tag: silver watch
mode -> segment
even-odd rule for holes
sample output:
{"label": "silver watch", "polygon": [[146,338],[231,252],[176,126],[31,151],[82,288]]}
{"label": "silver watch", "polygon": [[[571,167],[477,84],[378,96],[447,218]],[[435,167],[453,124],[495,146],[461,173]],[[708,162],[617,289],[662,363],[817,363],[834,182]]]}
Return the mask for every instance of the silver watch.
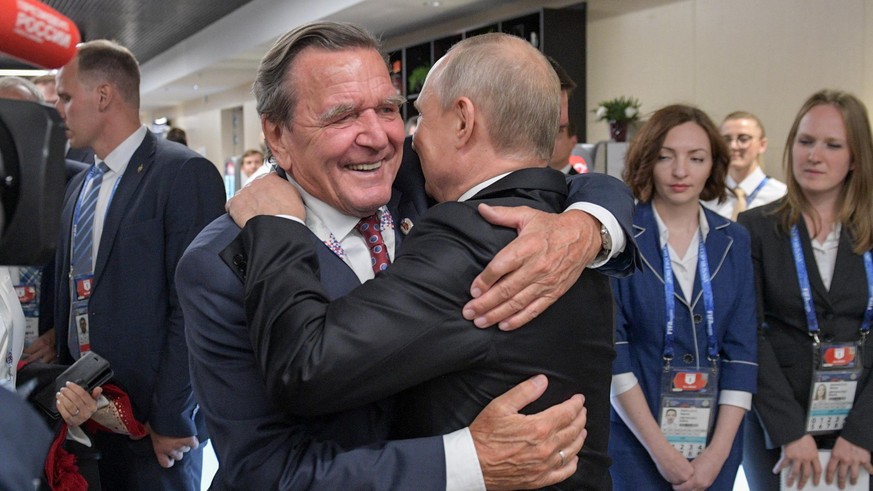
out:
{"label": "silver watch", "polygon": [[612,239],[607,228],[601,223],[600,233],[602,245],[601,244],[601,249],[596,257],[595,256],[594,262],[599,262],[604,260],[608,257],[612,250]]}

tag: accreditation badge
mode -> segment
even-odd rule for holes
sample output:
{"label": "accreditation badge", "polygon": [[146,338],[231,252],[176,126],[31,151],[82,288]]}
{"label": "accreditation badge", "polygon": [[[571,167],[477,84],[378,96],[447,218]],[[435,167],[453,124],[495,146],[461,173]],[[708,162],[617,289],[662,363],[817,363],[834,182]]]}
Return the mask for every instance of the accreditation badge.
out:
{"label": "accreditation badge", "polygon": [[23,311],[25,318],[25,333],[24,346],[28,348],[38,337],[39,307],[39,297],[36,285],[30,284],[15,285],[15,290]]}
{"label": "accreditation badge", "polygon": [[78,275],[74,277],[75,300],[85,300],[90,298],[94,285],[94,274]]}
{"label": "accreditation badge", "polygon": [[90,345],[90,328],[88,312],[88,301],[82,302],[75,302],[73,306],[74,324],[71,328],[75,328],[80,354],[83,354],[91,350]]}
{"label": "accreditation badge", "polygon": [[810,392],[806,423],[806,432],[813,434],[824,434],[840,431],[845,424],[845,420],[852,408],[862,371],[861,360],[861,346],[851,341],[850,343],[822,343],[813,345],[814,367]]}
{"label": "accreditation badge", "polygon": [[669,443],[686,458],[694,459],[705,449],[714,421],[715,407],[717,403],[717,370],[693,370],[676,368],[664,369],[662,377],[662,388],[659,413],[659,421],[661,429]]}

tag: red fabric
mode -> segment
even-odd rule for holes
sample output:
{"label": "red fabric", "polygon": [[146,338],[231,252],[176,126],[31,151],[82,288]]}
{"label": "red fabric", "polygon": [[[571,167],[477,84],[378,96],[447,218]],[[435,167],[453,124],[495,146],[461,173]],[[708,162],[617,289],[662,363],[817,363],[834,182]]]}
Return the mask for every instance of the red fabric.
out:
{"label": "red fabric", "polygon": [[[88,491],[88,484],[84,478],[79,472],[75,456],[67,451],[63,447],[68,431],[68,425],[62,422],[48,454],[45,465],[45,471],[48,484],[53,491]],[[148,432],[145,426],[134,418],[131,404],[128,396],[123,390],[113,384],[104,384],[103,389],[103,394],[110,402],[110,408],[118,419],[117,423],[121,426],[122,433],[127,433],[132,439],[137,440],[146,436]],[[89,432],[114,432],[116,431],[89,419],[84,425]]]}
{"label": "red fabric", "polygon": [[88,491],[88,485],[85,479],[80,475],[75,456],[66,451],[63,447],[69,427],[64,423],[62,423],[51,446],[45,462],[45,471],[48,484],[53,491]]}

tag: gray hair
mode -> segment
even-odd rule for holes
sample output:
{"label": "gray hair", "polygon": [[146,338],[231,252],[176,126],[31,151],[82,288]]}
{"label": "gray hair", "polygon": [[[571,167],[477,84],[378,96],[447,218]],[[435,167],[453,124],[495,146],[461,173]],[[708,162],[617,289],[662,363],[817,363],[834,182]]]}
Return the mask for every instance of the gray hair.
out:
{"label": "gray hair", "polygon": [[329,51],[340,51],[357,48],[371,49],[381,53],[381,43],[371,34],[361,27],[350,23],[326,22],[321,21],[302,25],[283,35],[266,54],[261,61],[253,87],[253,92],[257,102],[256,108],[260,116],[273,123],[282,126],[291,125],[293,110],[296,105],[296,88],[291,77],[286,77],[292,64],[301,51],[308,47],[314,47]]}
{"label": "gray hair", "polygon": [[468,97],[489,120],[488,135],[496,150],[506,157],[521,160],[533,158],[545,161],[550,159],[559,125],[561,92],[559,78],[544,55],[520,38],[500,33],[490,33],[466,39],[453,46],[431,75],[434,91],[441,109],[448,110],[453,101],[460,97]]}
{"label": "gray hair", "polygon": [[140,104],[140,73],[139,64],[134,55],[125,47],[115,42],[103,39],[86,42],[78,46],[77,60],[80,80],[89,82],[104,81],[112,84],[127,104],[139,110]]}
{"label": "gray hair", "polygon": [[[14,76],[9,76],[7,77],[0,78],[0,94],[8,94],[14,92],[24,92],[27,94],[25,100],[35,102],[44,103],[44,98],[41,92],[35,84],[26,79]],[[0,95],[0,98],[12,98],[5,95]]]}

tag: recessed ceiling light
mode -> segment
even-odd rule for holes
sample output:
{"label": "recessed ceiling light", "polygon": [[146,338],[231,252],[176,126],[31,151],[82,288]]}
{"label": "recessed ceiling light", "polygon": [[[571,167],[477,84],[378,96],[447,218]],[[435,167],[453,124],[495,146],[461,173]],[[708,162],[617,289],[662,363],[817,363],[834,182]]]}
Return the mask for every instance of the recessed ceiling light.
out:
{"label": "recessed ceiling light", "polygon": [[423,2],[424,7],[425,6],[436,7],[440,7],[442,2],[438,1],[427,1]]}

